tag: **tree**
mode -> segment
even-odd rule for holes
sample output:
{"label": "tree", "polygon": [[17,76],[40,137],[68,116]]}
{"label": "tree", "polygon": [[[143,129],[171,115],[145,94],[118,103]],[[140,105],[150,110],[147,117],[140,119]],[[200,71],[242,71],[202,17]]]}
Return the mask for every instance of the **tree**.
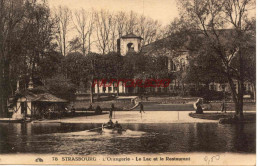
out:
{"label": "tree", "polygon": [[25,7],[26,14],[22,23],[24,25],[21,31],[22,32],[21,45],[22,52],[19,54],[23,54],[25,57],[23,65],[28,68],[28,73],[22,73],[25,75],[31,76],[32,78],[37,76],[40,68],[40,63],[45,57],[47,55],[55,50],[55,45],[53,45],[54,34],[55,22],[51,16],[49,7],[43,0],[43,3],[41,4],[35,2],[35,4],[27,3]]}
{"label": "tree", "polygon": [[76,85],[72,83],[70,79],[67,79],[62,76],[57,74],[53,77],[46,80],[46,86],[48,90],[57,96],[61,98],[66,99],[66,100],[71,101],[75,100],[76,96],[75,97],[76,89],[77,89]]}
{"label": "tree", "polygon": [[[64,59],[64,56],[58,52],[54,51],[48,51],[50,52],[46,52],[44,58],[42,58],[38,65],[39,65],[37,75],[40,80],[38,81],[41,81],[43,85],[46,85],[46,80],[58,76],[56,75],[60,75],[62,66],[62,63]],[[34,78],[36,78],[35,76]]]}
{"label": "tree", "polygon": [[[84,56],[86,55],[86,51],[87,49],[89,53],[91,50],[91,37],[93,32],[94,26],[94,13],[92,12],[88,12],[83,9],[79,10],[81,11],[75,11],[74,15],[75,17],[74,21],[74,26],[78,33],[78,36],[81,41],[81,45],[82,52]],[[87,43],[87,47],[86,45]]]}
{"label": "tree", "polygon": [[117,29],[118,25],[116,24],[118,24],[117,19],[115,15],[111,15],[112,18],[111,19],[112,24],[111,25],[110,38],[109,36],[110,40],[108,47],[108,52],[116,52],[117,50],[117,40],[119,35],[117,33]]}
{"label": "tree", "polygon": [[109,40],[112,24],[112,16],[109,12],[104,10],[100,10],[99,12],[95,12],[95,24],[97,36],[97,45],[98,49],[102,52],[103,55],[108,52],[108,47],[110,43],[110,38]]}
{"label": "tree", "polygon": [[137,30],[137,34],[141,36],[143,38],[142,43],[143,41],[143,45],[148,44],[149,44],[157,39],[159,39],[159,32],[161,28],[161,24],[156,20],[154,20],[148,17],[146,17],[143,15],[141,15],[138,20],[137,27],[136,32]]}
{"label": "tree", "polygon": [[125,31],[126,27],[126,22],[127,16],[125,12],[121,11],[117,13],[115,17],[117,24],[117,33],[119,38],[121,38],[124,34],[126,30]]}
{"label": "tree", "polygon": [[126,28],[126,34],[128,34],[135,33],[137,28],[136,27],[138,23],[137,20],[138,20],[137,15],[135,12],[131,11],[130,12],[127,17]]}
{"label": "tree", "polygon": [[71,80],[71,82],[77,86],[79,86],[81,81],[83,80],[81,79],[85,77],[83,75],[84,67],[87,67],[84,63],[85,58],[84,58],[83,54],[79,53],[80,52],[76,52],[74,53],[69,53],[65,58],[62,65],[64,67],[63,71],[65,72],[66,78]]}
{"label": "tree", "polygon": [[65,7],[59,6],[57,10],[55,12],[55,16],[57,20],[57,36],[56,36],[58,43],[60,51],[63,56],[66,56],[67,52],[66,53],[67,47],[67,37],[69,29],[69,27],[71,20],[71,12],[68,7]]}
{"label": "tree", "polygon": [[46,53],[50,52],[56,48],[51,42],[54,36],[53,30],[55,21],[51,18],[49,9],[44,1],[31,2],[19,3],[12,1],[1,0],[0,3],[0,71],[0,82],[1,84],[0,89],[1,115],[5,116],[7,112],[7,105],[8,97],[15,94],[14,93],[18,81],[20,85],[20,90],[26,89],[30,77],[35,79],[38,74],[38,79],[43,79],[46,77],[40,75],[41,62],[45,57]]}
{"label": "tree", "polygon": [[80,39],[77,37],[73,38],[73,39],[69,41],[69,48],[70,46],[69,51],[70,52],[76,52],[80,50],[81,46]]}
{"label": "tree", "polygon": [[10,93],[11,88],[10,87],[10,70],[11,62],[14,56],[9,52],[13,49],[12,44],[17,41],[16,37],[14,35],[20,25],[19,25],[23,18],[24,14],[23,7],[18,5],[16,6],[14,1],[0,0],[0,86],[0,98],[1,106],[0,110],[1,116],[6,116],[7,112],[7,104],[8,96]]}
{"label": "tree", "polygon": [[[245,70],[244,68],[245,64],[245,56],[244,52],[247,48],[247,42],[249,38],[255,38],[248,33],[247,24],[247,15],[251,8],[255,6],[255,2],[252,0],[207,0],[203,1],[197,0],[190,1],[186,0],[180,2],[184,13],[182,13],[187,20],[193,23],[194,27],[193,28],[198,30],[199,33],[203,35],[203,40],[200,44],[209,46],[206,49],[210,52],[212,56],[218,60],[215,62],[221,62],[221,72],[228,81],[231,91],[235,107],[236,114],[240,116],[241,120],[243,117],[243,98],[244,92]],[[238,83],[238,91],[236,91],[235,84],[235,79]],[[228,28],[229,27],[232,29],[227,30],[224,28]]]}

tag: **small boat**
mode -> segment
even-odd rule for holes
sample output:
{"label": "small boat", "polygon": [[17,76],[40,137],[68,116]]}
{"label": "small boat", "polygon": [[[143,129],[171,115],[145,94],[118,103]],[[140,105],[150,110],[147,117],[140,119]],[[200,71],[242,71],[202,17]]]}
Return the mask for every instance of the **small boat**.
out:
{"label": "small boat", "polygon": [[122,128],[121,125],[117,124],[118,125],[114,125],[102,124],[102,132],[112,134],[122,134],[123,130],[124,131],[126,130]]}

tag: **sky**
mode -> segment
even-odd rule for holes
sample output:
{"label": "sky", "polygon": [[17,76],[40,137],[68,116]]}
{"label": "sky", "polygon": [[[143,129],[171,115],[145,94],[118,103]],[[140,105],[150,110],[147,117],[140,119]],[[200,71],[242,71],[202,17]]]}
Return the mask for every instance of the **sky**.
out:
{"label": "sky", "polygon": [[104,8],[102,9],[107,9],[111,11],[131,11],[131,10],[137,13],[143,14],[161,22],[163,26],[164,25],[168,25],[174,18],[178,17],[178,8],[177,10],[176,0],[49,0],[48,2],[51,8],[56,7],[60,5],[62,6],[66,6],[72,10],[84,8],[85,9],[96,9],[98,10]]}

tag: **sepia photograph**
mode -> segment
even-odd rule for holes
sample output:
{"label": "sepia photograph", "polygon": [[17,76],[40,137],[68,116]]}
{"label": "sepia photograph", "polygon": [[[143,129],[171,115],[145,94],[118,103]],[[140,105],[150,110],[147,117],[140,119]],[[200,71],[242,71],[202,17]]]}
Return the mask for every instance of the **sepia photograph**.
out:
{"label": "sepia photograph", "polygon": [[256,0],[0,0],[0,164],[31,165],[188,165],[241,165],[245,166],[256,165]]}

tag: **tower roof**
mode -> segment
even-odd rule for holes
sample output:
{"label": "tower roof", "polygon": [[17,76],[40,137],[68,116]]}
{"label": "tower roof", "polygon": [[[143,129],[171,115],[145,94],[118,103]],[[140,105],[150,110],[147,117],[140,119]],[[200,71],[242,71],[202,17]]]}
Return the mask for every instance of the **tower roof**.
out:
{"label": "tower roof", "polygon": [[125,35],[120,38],[138,38],[142,40],[143,38],[139,36],[134,35],[136,34],[131,33],[126,35]]}

